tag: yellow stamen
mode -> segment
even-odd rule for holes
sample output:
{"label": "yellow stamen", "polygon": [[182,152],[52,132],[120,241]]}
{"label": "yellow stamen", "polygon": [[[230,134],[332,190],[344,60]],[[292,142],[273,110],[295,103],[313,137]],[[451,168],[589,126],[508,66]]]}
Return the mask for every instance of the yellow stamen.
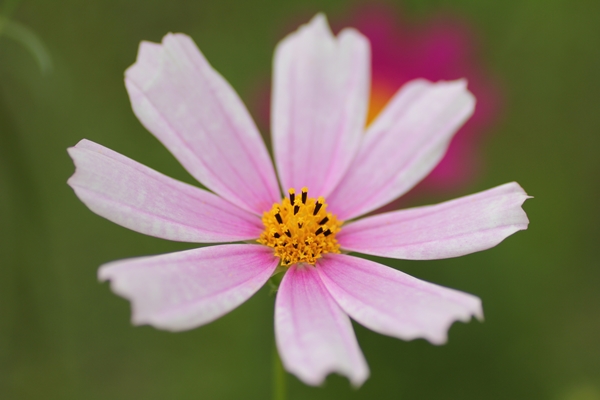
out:
{"label": "yellow stamen", "polygon": [[275,203],[270,211],[265,212],[262,219],[265,229],[258,240],[259,243],[273,248],[275,255],[281,259],[281,265],[286,266],[301,262],[313,264],[325,253],[340,253],[338,243],[335,237],[340,230],[343,222],[338,220],[333,214],[327,212],[327,205],[324,198],[320,197],[316,199],[308,197],[308,189],[303,187],[300,196],[296,195],[295,189],[289,189],[289,198],[282,199],[281,203]]}

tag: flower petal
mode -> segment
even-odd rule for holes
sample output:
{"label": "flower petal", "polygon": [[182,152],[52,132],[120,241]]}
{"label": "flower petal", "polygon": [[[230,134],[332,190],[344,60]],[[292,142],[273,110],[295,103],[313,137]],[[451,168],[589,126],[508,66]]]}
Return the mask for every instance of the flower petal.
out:
{"label": "flower petal", "polygon": [[101,281],[110,280],[112,290],[117,294],[132,301],[132,322],[137,325],[148,324],[161,329],[176,331],[191,329],[210,322],[224,315],[244,302],[263,286],[275,269],[279,261],[268,247],[248,244],[234,244],[209,247],[161,255],[122,260],[106,264],[101,267],[98,274]]}
{"label": "flower petal", "polygon": [[363,131],[367,114],[370,79],[370,47],[367,39],[354,29],[344,29],[336,38],[329,29],[325,16],[319,14],[308,23],[281,41],[276,50],[274,60],[272,116],[272,128],[274,153],[283,189],[308,187],[313,196],[327,196],[342,177],[356,153]]}
{"label": "flower petal", "polygon": [[512,182],[475,194],[435,205],[397,211],[372,216],[347,225],[338,233],[337,238],[342,249],[368,254],[393,258],[423,260],[456,257],[491,248],[515,232],[526,229],[529,221],[521,206],[525,200],[529,197],[517,183]]}
{"label": "flower petal", "polygon": [[305,383],[311,385],[320,385],[329,373],[337,372],[348,377],[353,385],[360,386],[369,376],[368,367],[356,340],[350,320],[329,294],[323,284],[316,269],[306,264],[296,264],[289,268],[282,281],[276,298],[275,325],[277,347],[285,369],[294,374]]}
{"label": "flower petal", "polygon": [[196,179],[221,196],[242,208],[260,214],[280,200],[279,188],[270,158],[258,131],[247,110],[233,89],[208,63],[191,38],[182,34],[167,34],[161,44],[141,42],[137,60],[125,73],[125,82],[134,111],[144,126],[158,138]]}
{"label": "flower petal", "polygon": [[443,156],[453,135],[474,111],[475,99],[466,88],[466,81],[440,82],[434,84],[423,80],[415,80],[402,87],[382,112],[369,127],[357,155],[347,173],[332,194],[327,199],[331,210],[339,219],[346,220],[368,213],[388,203],[406,192],[419,182],[436,166]]}
{"label": "flower petal", "polygon": [[222,242],[248,240],[258,238],[262,230],[262,222],[254,215],[241,209],[209,192],[175,180],[159,173],[105,147],[87,140],[83,140],[68,150],[76,166],[76,173],[67,182],[75,191],[77,195],[93,212],[118,224],[138,232],[165,239],[188,242]]}
{"label": "flower petal", "polygon": [[424,338],[434,344],[444,344],[447,339],[447,332],[453,322],[458,321],[468,322],[473,314],[482,320],[483,316],[480,299],[472,295],[436,285],[417,279],[399,271],[368,260],[341,254],[327,254],[317,264],[317,269],[322,280],[330,294],[349,316],[366,327],[379,333],[396,337],[405,340]]}

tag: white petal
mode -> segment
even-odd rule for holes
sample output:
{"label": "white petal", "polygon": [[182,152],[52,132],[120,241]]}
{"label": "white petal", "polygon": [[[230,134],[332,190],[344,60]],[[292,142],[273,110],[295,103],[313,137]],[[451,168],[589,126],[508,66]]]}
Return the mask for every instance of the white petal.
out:
{"label": "white petal", "polygon": [[454,321],[468,322],[473,314],[482,320],[483,316],[480,299],[472,295],[422,281],[396,270],[368,260],[341,254],[328,254],[318,262],[318,271],[328,291],[345,312],[362,325],[377,332],[407,340],[424,338],[435,344],[444,344],[447,339],[447,332]]}
{"label": "white petal", "polygon": [[327,197],[329,208],[339,219],[346,220],[368,213],[390,202],[405,193],[425,177],[438,163],[446,152],[449,142],[457,130],[470,116],[474,109],[475,99],[467,89],[465,80],[433,83],[422,80],[418,80],[407,83],[392,99],[386,107],[369,127],[357,155],[347,173],[331,195]]}
{"label": "white petal", "polygon": [[521,206],[528,196],[518,184],[513,182],[482,192],[435,205],[391,212],[368,217],[345,226],[337,236],[342,249],[391,258],[423,260],[456,257],[491,248],[517,231],[526,229],[529,221]]}
{"label": "white petal", "polygon": [[315,267],[306,265],[293,265],[287,271],[277,292],[275,315],[275,326],[277,347],[285,369],[294,374],[307,385],[320,385],[329,373],[337,372],[348,377],[354,386],[359,386],[368,378],[369,370],[357,342],[349,318],[340,308],[326,290]]}
{"label": "white petal", "polygon": [[327,196],[342,177],[356,153],[363,133],[368,106],[370,78],[370,47],[367,39],[354,29],[345,29],[336,38],[331,32],[323,15],[319,14],[297,31],[289,35],[277,47],[274,60],[272,123],[274,153],[283,189],[307,187],[313,196]]}
{"label": "white petal", "polygon": [[159,173],[105,147],[87,140],[83,140],[68,150],[76,166],[76,173],[67,181],[78,196],[93,212],[118,224],[141,233],[169,240],[200,243],[241,241],[258,238],[263,228],[260,220],[257,216],[245,211],[209,192],[175,180]]}
{"label": "white petal", "polygon": [[202,248],[162,255],[122,260],[103,265],[99,271],[99,279],[110,280],[114,292],[132,301],[132,320],[134,324],[148,324],[161,329],[176,331],[191,329],[210,322],[224,315],[244,302],[263,286],[275,269],[279,260],[268,247],[248,244],[234,244]]}
{"label": "white petal", "polygon": [[193,176],[211,190],[240,207],[260,215],[280,199],[278,184],[270,158],[259,133],[246,108],[231,86],[208,63],[191,38],[182,34],[167,34],[161,44],[141,42],[137,62],[126,71],[125,82],[134,111],[144,126],[158,138]]}

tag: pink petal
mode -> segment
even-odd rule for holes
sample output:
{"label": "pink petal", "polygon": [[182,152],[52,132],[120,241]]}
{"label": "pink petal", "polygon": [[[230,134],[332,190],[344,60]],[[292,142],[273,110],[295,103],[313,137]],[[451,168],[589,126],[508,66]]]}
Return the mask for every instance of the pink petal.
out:
{"label": "pink petal", "polygon": [[230,85],[208,63],[191,38],[182,34],[167,34],[161,44],[141,42],[137,60],[126,72],[125,82],[134,111],[144,126],[162,142],[194,177],[219,195],[244,209],[261,214],[281,198],[273,167],[266,149],[258,131],[243,103]]}
{"label": "pink petal", "polygon": [[348,377],[354,386],[360,386],[369,376],[368,367],[356,340],[350,320],[329,294],[323,284],[316,269],[307,264],[298,264],[290,267],[284,277],[277,293],[275,315],[275,328],[277,347],[285,369],[294,374],[305,383],[311,385],[320,385],[329,373],[337,372]]}
{"label": "pink petal", "polygon": [[67,181],[78,196],[93,212],[118,224],[141,233],[165,239],[188,242],[222,242],[248,240],[257,238],[263,229],[260,219],[211,193],[173,179],[159,173],[109,149],[88,140],[83,140],[68,150],[76,165],[76,173]]}
{"label": "pink petal", "polygon": [[419,182],[436,166],[443,156],[454,133],[468,118],[473,112],[475,100],[466,87],[466,81],[440,82],[434,84],[423,80],[415,80],[402,87],[368,129],[359,151],[347,173],[332,194],[327,198],[330,209],[339,219],[347,220],[372,211],[388,203],[406,192]]}
{"label": "pink petal", "polygon": [[328,254],[318,261],[317,269],[326,288],[343,310],[359,323],[376,332],[406,340],[424,338],[434,344],[446,343],[448,330],[454,321],[468,322],[473,314],[482,320],[483,316],[480,299],[472,295],[426,282],[415,278],[396,270],[368,260],[341,254]]}
{"label": "pink petal", "polygon": [[420,207],[381,214],[363,219],[343,227],[337,238],[342,248],[346,250],[392,258],[423,260],[456,257],[491,248],[515,232],[526,229],[529,222],[525,213],[521,207],[525,200],[529,197],[516,182],[506,184],[475,194],[432,206]]}
{"label": "pink petal", "polygon": [[331,33],[324,15],[319,14],[308,23],[281,41],[275,51],[272,112],[272,128],[274,153],[283,189],[307,187],[314,196],[327,196],[346,171],[359,146],[365,123],[368,104],[370,77],[370,50],[368,41],[358,32],[352,29],[345,29],[336,37]]}
{"label": "pink petal", "polygon": [[99,271],[99,280],[111,280],[111,287],[114,292],[132,302],[132,322],[137,325],[148,324],[160,329],[175,331],[191,329],[210,322],[222,316],[237,307],[249,298],[264,285],[274,271],[279,261],[268,247],[248,244],[233,244],[208,247],[161,255],[122,260],[103,265]]}

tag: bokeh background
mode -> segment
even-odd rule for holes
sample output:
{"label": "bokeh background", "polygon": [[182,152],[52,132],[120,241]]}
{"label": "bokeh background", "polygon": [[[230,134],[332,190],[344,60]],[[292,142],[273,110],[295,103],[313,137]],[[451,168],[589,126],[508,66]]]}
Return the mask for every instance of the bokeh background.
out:
{"label": "bokeh background", "polygon": [[[335,29],[350,23],[366,2],[334,0],[279,1],[91,0],[22,0],[10,17],[37,34],[51,58],[51,66],[4,32],[0,36],[0,399],[268,399],[271,395],[274,299],[265,287],[248,302],[216,322],[188,332],[174,334],[145,327],[131,327],[129,304],[96,280],[97,266],[115,259],[180,250],[195,246],[146,237],[113,224],[88,211],[65,183],[74,169],[65,149],[83,138],[91,139],[182,181],[194,182],[169,153],[135,120],[123,83],[123,71],[134,62],[140,40],[159,41],[169,30],[190,34],[216,69],[228,79],[260,121],[264,87],[269,85],[272,52],[278,40],[319,11],[325,12]],[[472,149],[479,161],[473,178],[456,186],[410,196],[407,205],[440,201],[516,180],[535,198],[524,204],[532,225],[491,250],[455,259],[423,262],[380,260],[420,278],[475,294],[483,299],[486,321],[452,326],[447,345],[438,347],[421,340],[406,342],[382,336],[355,325],[358,339],[371,369],[371,378],[357,391],[343,378],[332,374],[322,388],[307,387],[288,374],[289,399],[525,399],[600,400],[600,265],[598,258],[600,231],[600,2],[593,0],[534,0],[470,1],[405,0],[381,2],[391,19],[413,33],[442,17],[467,25],[477,66],[494,83],[500,100],[493,122],[481,128],[481,138]]]}

